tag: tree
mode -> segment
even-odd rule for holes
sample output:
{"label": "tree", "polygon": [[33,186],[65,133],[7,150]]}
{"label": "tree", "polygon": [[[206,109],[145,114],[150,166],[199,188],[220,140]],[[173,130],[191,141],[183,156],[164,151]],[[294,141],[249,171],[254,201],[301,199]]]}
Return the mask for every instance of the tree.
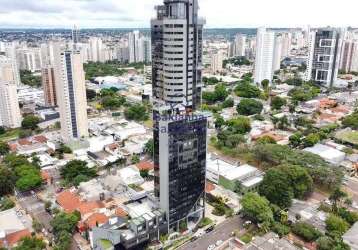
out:
{"label": "tree", "polygon": [[282,175],[282,171],[278,169],[269,169],[266,173],[262,182],[259,187],[259,194],[267,198],[270,202],[275,204],[282,208],[287,208],[291,205],[294,195],[292,187],[290,186],[290,182],[285,175]]}
{"label": "tree", "polygon": [[229,93],[228,92],[225,85],[221,83],[221,84],[216,84],[214,92],[207,92],[209,91],[203,92],[202,98],[209,103],[214,103],[220,101],[225,101]]}
{"label": "tree", "polygon": [[253,219],[255,222],[260,223],[267,222],[271,223],[273,220],[273,214],[271,210],[269,202],[266,198],[262,197],[256,193],[252,193],[250,192],[246,194],[242,198],[241,202],[242,206],[242,210],[241,210],[243,214]]}
{"label": "tree", "polygon": [[2,135],[6,133],[6,131],[4,127],[2,126],[0,126],[0,135]]}
{"label": "tree", "polygon": [[279,110],[283,107],[281,106],[285,106],[287,103],[286,99],[282,98],[278,96],[276,96],[272,98],[271,103],[271,108],[275,110]]}
{"label": "tree", "polygon": [[140,159],[138,155],[136,154],[134,154],[133,156],[132,154],[131,161],[132,164],[136,164],[140,162]]}
{"label": "tree", "polygon": [[214,122],[216,130],[217,129],[221,129],[225,124],[226,123],[222,116],[218,115],[220,116],[217,116],[215,122]]}
{"label": "tree", "polygon": [[94,100],[96,98],[97,94],[95,90],[91,89],[86,89],[86,94],[87,100]]}
{"label": "tree", "polygon": [[35,232],[40,233],[43,228],[42,224],[40,223],[35,219],[33,219],[32,226],[35,231]]}
{"label": "tree", "polygon": [[238,105],[237,106],[237,112],[241,115],[247,115],[247,116],[261,113],[263,106],[261,102],[253,99],[242,99]]}
{"label": "tree", "polygon": [[15,203],[8,197],[3,197],[0,203],[0,210],[3,211],[10,209],[14,207],[15,207]]}
{"label": "tree", "polygon": [[249,82],[248,82],[244,80],[244,81],[239,82],[234,91],[237,96],[247,98],[258,98],[261,94],[261,92],[259,88]]}
{"label": "tree", "polygon": [[141,170],[140,169],[140,174],[142,178],[146,178],[149,177],[149,170],[145,169]]}
{"label": "tree", "polygon": [[227,98],[222,104],[222,108],[226,108],[233,107],[234,105],[234,100],[231,98]]}
{"label": "tree", "polygon": [[8,143],[0,141],[0,156],[3,156],[9,153],[10,149],[9,145],[8,144]]}
{"label": "tree", "polygon": [[106,96],[102,98],[101,103],[103,107],[103,108],[108,109],[116,109],[121,107],[126,101],[124,97],[120,96]]}
{"label": "tree", "polygon": [[270,136],[267,135],[263,136],[256,140],[256,143],[263,144],[276,144],[276,141]]}
{"label": "tree", "polygon": [[96,170],[91,168],[88,168],[87,163],[84,161],[77,160],[73,160],[69,162],[68,162],[65,166],[61,168],[60,172],[61,176],[67,182],[65,183],[71,184],[77,186],[82,182],[87,181],[91,179],[96,176]]}
{"label": "tree", "polygon": [[227,122],[228,130],[234,133],[243,134],[244,134],[250,131],[251,130],[251,126],[250,121],[247,117],[241,116],[231,119]]}
{"label": "tree", "polygon": [[145,121],[149,119],[149,116],[145,106],[139,104],[135,104],[127,108],[124,113],[126,119],[130,120],[141,121]]}
{"label": "tree", "polygon": [[42,182],[42,178],[39,170],[30,166],[25,166],[20,169],[22,170],[16,170],[18,171],[22,171],[19,173],[19,177],[20,176],[16,182],[16,188],[20,190],[21,191],[27,191],[38,187],[41,186]]}
{"label": "tree", "polygon": [[306,169],[297,165],[282,165],[277,168],[290,180],[290,185],[293,189],[294,197],[299,199],[303,199],[313,191],[313,181],[311,177]]}
{"label": "tree", "polygon": [[154,154],[154,141],[155,140],[151,139],[145,144],[145,147],[144,152],[151,156],[152,158]]}
{"label": "tree", "polygon": [[34,87],[40,87],[41,85],[41,77],[39,76],[35,76],[31,71],[27,70],[20,70],[20,77],[21,83],[25,84],[23,85],[28,85]]}
{"label": "tree", "polygon": [[326,220],[326,228],[328,232],[342,236],[349,228],[350,226],[345,220],[340,217],[333,214],[330,214],[328,218]]}
{"label": "tree", "polygon": [[40,122],[41,121],[39,117],[32,115],[28,115],[26,116],[25,116],[21,124],[22,128],[25,129],[29,129],[34,130],[38,128],[38,125]]}
{"label": "tree", "polygon": [[353,129],[358,129],[358,112],[354,112],[354,113],[346,117],[342,120],[342,125],[345,127],[349,127]]}
{"label": "tree", "polygon": [[269,88],[270,81],[267,79],[265,79],[261,81],[261,84],[262,88],[266,91],[264,92],[268,92]]}
{"label": "tree", "polygon": [[317,133],[312,133],[308,135],[304,138],[303,142],[305,147],[311,147],[318,143],[320,140],[320,135]]}
{"label": "tree", "polygon": [[289,137],[290,146],[291,144],[294,147],[296,147],[300,146],[302,142],[302,138],[303,136],[301,132],[297,132],[295,133]]}
{"label": "tree", "polygon": [[53,228],[53,233],[57,236],[62,232],[64,231],[69,233],[73,233],[79,219],[77,215],[73,213],[68,213],[60,212],[54,217],[50,223]]}
{"label": "tree", "polygon": [[331,194],[330,193],[329,199],[333,204],[333,210],[336,211],[337,211],[339,205],[343,198],[347,197],[347,193],[346,193],[343,191],[338,187],[336,188],[335,188]]}
{"label": "tree", "polygon": [[18,244],[18,246],[14,248],[11,249],[15,250],[41,250],[46,249],[46,245],[42,240],[35,237],[23,237]]}
{"label": "tree", "polygon": [[305,240],[310,242],[314,241],[323,235],[315,228],[311,225],[307,223],[303,222],[296,222],[292,227],[292,232],[301,237]]}

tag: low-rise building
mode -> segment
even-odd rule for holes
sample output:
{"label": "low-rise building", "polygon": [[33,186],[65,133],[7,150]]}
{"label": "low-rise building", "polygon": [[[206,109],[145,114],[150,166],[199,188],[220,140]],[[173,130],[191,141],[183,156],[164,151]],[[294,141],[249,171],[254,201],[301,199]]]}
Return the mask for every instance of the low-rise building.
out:
{"label": "low-rise building", "polygon": [[332,147],[321,144],[316,144],[315,146],[306,148],[305,147],[304,151],[312,153],[318,155],[326,161],[334,165],[338,165],[343,161],[344,161],[346,154],[343,152]]}

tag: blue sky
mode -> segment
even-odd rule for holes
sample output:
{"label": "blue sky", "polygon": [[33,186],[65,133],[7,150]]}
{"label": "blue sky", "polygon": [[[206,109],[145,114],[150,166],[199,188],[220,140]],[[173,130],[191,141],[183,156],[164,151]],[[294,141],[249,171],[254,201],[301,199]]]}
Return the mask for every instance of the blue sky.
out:
{"label": "blue sky", "polygon": [[[149,27],[150,18],[154,16],[154,6],[160,4],[163,0],[0,0],[0,27],[59,28],[69,28],[76,24],[81,28],[144,28]],[[207,22],[206,28],[224,27],[247,27],[251,28],[260,26],[277,27],[300,27],[308,25],[315,27],[320,26],[349,26],[358,27],[358,20],[357,16],[358,0],[240,0],[199,0],[200,8],[200,15],[206,18]]]}

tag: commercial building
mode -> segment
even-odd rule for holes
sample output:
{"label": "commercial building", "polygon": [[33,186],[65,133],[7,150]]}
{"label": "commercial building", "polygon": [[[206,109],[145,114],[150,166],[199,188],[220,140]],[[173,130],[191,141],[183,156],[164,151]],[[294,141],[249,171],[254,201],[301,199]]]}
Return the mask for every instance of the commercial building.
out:
{"label": "commercial building", "polygon": [[42,69],[42,88],[43,86],[45,105],[48,106],[57,106],[56,89],[55,78],[54,69],[52,66],[48,66],[48,67]]}
{"label": "commercial building", "polygon": [[85,75],[81,58],[80,51],[57,50],[55,57],[55,65],[54,69],[56,86],[57,101],[60,113],[61,129],[61,135],[64,141],[69,141],[88,136],[87,106],[85,82]]}
{"label": "commercial building", "polygon": [[4,56],[0,56],[0,125],[9,128],[13,128],[20,127],[22,119],[19,106],[17,91],[16,78],[16,72],[14,72],[13,62],[11,59]]}
{"label": "commercial building", "polygon": [[339,64],[341,56],[342,44],[342,35],[340,30],[332,28],[323,28],[310,33],[309,50],[309,54],[307,58],[307,68],[305,74],[305,80],[308,81],[312,80],[316,83],[326,87],[332,87],[337,79]]}
{"label": "commercial building", "polygon": [[206,140],[207,120],[205,116],[194,113],[201,101],[202,78],[202,37],[204,21],[198,17],[198,0],[180,0],[176,1],[164,0],[164,5],[156,6],[157,16],[151,23],[152,47],[152,64],[154,135],[154,148],[155,194],[159,201],[161,209],[165,212],[170,229],[178,230],[180,222],[198,222],[204,214],[206,151],[207,144]]}

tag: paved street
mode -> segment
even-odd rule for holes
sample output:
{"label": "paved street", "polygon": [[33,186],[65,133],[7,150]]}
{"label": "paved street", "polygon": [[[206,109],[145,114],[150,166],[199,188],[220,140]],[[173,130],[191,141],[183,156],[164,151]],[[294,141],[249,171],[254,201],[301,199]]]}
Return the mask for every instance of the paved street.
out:
{"label": "paved street", "polygon": [[49,238],[53,237],[52,236],[51,231],[52,233],[52,228],[50,224],[50,222],[52,219],[51,214],[47,213],[44,207],[44,204],[37,198],[36,194],[29,194],[25,195],[21,194],[17,194],[17,199],[21,207],[34,218],[43,225],[43,227],[47,230]]}
{"label": "paved street", "polygon": [[243,223],[242,219],[238,216],[235,216],[235,217],[227,219],[227,220],[220,224],[216,226],[214,230],[211,232],[206,234],[200,238],[193,242],[190,242],[186,244],[179,248],[177,249],[184,250],[205,250],[207,249],[209,245],[214,244],[219,240],[225,241],[231,237],[231,232],[232,232],[238,229],[243,229]]}

